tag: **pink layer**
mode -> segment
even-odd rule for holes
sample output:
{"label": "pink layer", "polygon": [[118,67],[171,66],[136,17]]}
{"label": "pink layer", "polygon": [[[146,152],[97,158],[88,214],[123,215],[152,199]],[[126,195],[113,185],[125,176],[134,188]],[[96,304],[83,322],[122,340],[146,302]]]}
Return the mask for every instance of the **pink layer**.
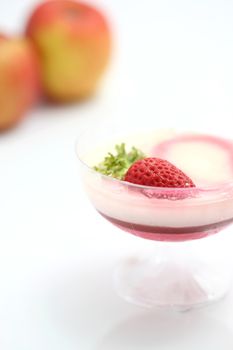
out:
{"label": "pink layer", "polygon": [[136,224],[119,220],[108,216],[100,212],[101,215],[116,226],[125,231],[142,238],[147,239],[161,241],[184,241],[198,239],[214,234],[218,232],[222,229],[229,225],[233,222],[233,218],[228,220],[201,226],[185,227],[166,227],[152,226]]}

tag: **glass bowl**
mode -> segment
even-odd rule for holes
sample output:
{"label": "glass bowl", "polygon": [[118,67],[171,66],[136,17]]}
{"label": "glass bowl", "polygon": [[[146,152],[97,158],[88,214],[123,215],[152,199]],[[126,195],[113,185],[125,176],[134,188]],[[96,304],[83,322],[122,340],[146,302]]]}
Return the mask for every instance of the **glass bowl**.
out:
{"label": "glass bowl", "polygon": [[233,182],[225,183],[218,187],[172,188],[161,188],[137,185],[105,176],[93,170],[89,156],[93,151],[115,139],[127,140],[126,136],[110,130],[103,131],[93,130],[85,133],[78,140],[76,150],[81,168],[82,178],[86,193],[97,211],[107,220],[122,230],[141,238],[154,241],[155,248],[154,252],[149,251],[130,258],[122,263],[117,269],[115,276],[115,285],[118,293],[127,300],[146,307],[160,306],[184,310],[203,305],[219,299],[225,295],[229,287],[231,274],[226,265],[226,247],[219,249],[226,240],[222,235],[214,235],[233,223]]}

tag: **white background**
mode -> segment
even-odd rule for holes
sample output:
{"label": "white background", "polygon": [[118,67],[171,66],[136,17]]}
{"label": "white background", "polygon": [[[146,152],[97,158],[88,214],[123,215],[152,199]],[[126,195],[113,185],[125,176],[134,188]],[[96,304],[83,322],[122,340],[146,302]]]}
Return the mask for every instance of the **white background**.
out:
{"label": "white background", "polygon": [[[96,122],[115,119],[124,125],[126,119],[131,123],[142,120],[149,125],[183,127],[208,130],[232,136],[233,98],[233,2],[229,0],[143,0],[105,0],[93,2],[105,10],[112,22],[115,45],[112,63],[98,96],[87,103],[65,107],[43,106],[32,112],[18,128],[0,137],[0,346],[2,350],[97,350],[198,349],[233,350],[233,293],[220,303],[206,309],[184,314],[169,313],[160,311],[150,312],[129,304],[117,297],[112,286],[112,270],[120,257],[145,244],[141,240],[119,231],[100,218],[89,203],[82,189],[74,148],[74,142],[83,129]],[[0,3],[0,30],[13,34],[23,32],[23,22],[34,2],[30,0],[8,0]]]}

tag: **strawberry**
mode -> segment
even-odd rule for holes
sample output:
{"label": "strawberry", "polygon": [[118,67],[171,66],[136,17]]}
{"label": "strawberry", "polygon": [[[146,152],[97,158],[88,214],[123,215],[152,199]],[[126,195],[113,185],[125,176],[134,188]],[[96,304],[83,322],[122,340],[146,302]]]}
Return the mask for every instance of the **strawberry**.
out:
{"label": "strawberry", "polygon": [[179,169],[168,161],[161,159],[152,157],[148,157],[137,161],[132,164],[124,176],[124,180],[132,183],[141,185],[157,187],[176,188],[186,188],[195,187],[195,185],[190,178],[186,175]]}

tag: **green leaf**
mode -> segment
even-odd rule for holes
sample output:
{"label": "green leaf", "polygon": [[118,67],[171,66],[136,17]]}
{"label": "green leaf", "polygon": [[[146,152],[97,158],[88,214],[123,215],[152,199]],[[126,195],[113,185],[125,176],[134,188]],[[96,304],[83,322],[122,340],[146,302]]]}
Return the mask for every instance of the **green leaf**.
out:
{"label": "green leaf", "polygon": [[142,151],[141,151],[134,147],[133,146],[129,152],[126,151],[125,147],[125,143],[121,143],[121,144],[115,146],[116,154],[108,153],[104,160],[96,166],[93,167],[94,170],[99,172],[102,174],[113,177],[119,179],[123,179],[124,176],[127,171],[132,164],[138,160],[141,159],[145,158],[145,156]]}

